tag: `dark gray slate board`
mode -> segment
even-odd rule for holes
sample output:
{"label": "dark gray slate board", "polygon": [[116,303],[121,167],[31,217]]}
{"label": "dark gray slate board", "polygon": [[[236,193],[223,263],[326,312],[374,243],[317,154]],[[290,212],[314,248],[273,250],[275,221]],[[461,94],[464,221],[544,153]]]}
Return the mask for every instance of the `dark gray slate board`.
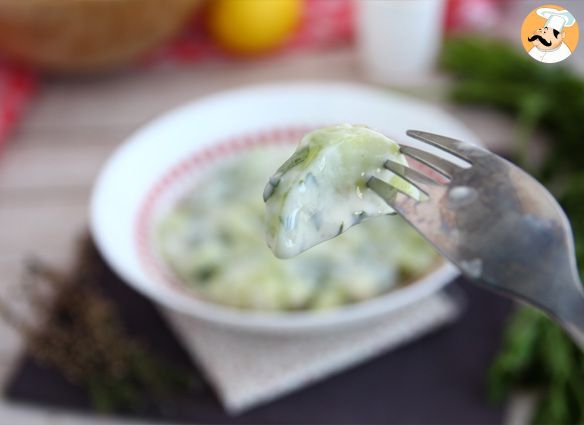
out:
{"label": "dark gray slate board", "polygon": [[[461,318],[457,322],[411,344],[288,396],[235,417],[227,416],[211,390],[199,390],[164,403],[149,402],[141,412],[128,415],[159,421],[217,424],[416,424],[494,424],[502,422],[502,407],[489,404],[486,393],[485,378],[489,366],[499,347],[504,324],[512,308],[512,303],[460,279],[453,285],[465,294],[468,304]],[[110,270],[103,289],[108,296],[125,307],[122,309],[128,330],[148,343],[163,357],[198,373],[186,352],[150,301],[128,287]],[[40,405],[86,412],[92,410],[87,395],[83,390],[69,384],[57,371],[40,366],[25,353],[21,362],[4,391],[6,398],[15,402]]]}

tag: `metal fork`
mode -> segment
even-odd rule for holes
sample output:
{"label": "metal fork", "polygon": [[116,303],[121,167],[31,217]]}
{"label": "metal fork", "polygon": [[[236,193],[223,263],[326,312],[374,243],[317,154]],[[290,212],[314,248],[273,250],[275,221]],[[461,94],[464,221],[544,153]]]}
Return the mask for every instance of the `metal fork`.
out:
{"label": "metal fork", "polygon": [[410,146],[401,146],[402,153],[441,174],[446,179],[438,179],[427,173],[390,161],[385,162],[384,167],[414,185],[426,195],[425,199],[417,200],[374,177],[369,178],[368,186],[382,198],[402,216],[444,256],[460,269],[462,273],[476,283],[539,308],[558,321],[584,351],[584,292],[577,272],[572,231],[567,217],[550,193],[532,177],[506,160],[481,148],[450,138],[420,131],[408,130],[409,136],[436,147],[469,163],[470,167],[463,167],[441,156]]}

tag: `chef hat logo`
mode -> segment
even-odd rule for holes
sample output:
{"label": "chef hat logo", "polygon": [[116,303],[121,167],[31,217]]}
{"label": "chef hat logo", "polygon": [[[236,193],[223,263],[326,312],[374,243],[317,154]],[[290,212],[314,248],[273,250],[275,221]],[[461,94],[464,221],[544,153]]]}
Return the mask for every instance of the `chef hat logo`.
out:
{"label": "chef hat logo", "polygon": [[539,62],[546,63],[555,63],[560,62],[570,57],[576,48],[578,43],[579,33],[578,23],[575,16],[568,10],[561,6],[550,4],[545,4],[531,11],[524,20],[521,30],[521,40],[524,48],[531,57]]}
{"label": "chef hat logo", "polygon": [[544,7],[536,9],[536,14],[546,19],[544,26],[553,29],[557,30],[558,32],[562,32],[563,28],[573,26],[575,23],[575,17],[567,10],[563,9],[559,10],[552,8],[547,7]]}

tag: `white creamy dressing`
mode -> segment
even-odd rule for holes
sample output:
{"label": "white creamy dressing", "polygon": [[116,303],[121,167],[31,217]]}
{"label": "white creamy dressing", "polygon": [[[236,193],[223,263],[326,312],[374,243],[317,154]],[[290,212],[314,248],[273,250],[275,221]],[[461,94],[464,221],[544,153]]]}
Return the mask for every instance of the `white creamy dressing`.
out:
{"label": "white creamy dressing", "polygon": [[278,260],[265,243],[265,215],[261,192],[276,163],[282,163],[290,154],[289,148],[281,146],[255,149],[230,160],[226,159],[206,176],[193,184],[192,189],[167,213],[162,217],[157,227],[157,243],[159,252],[171,271],[197,296],[214,302],[239,308],[268,311],[289,310],[315,310],[328,309],[378,296],[425,273],[438,258],[434,250],[412,229],[398,217],[383,217],[367,222],[358,228],[287,261]]}
{"label": "white creamy dressing", "polygon": [[389,138],[367,127],[343,124],[315,130],[303,137],[294,153],[269,180],[264,192],[267,220],[267,243],[278,258],[291,258],[319,243],[335,237],[344,232],[354,225],[370,218],[393,213],[393,209],[365,185],[372,175],[418,197],[418,190],[382,167],[383,163],[389,159],[400,164],[408,164],[405,158],[399,151],[399,146]]}

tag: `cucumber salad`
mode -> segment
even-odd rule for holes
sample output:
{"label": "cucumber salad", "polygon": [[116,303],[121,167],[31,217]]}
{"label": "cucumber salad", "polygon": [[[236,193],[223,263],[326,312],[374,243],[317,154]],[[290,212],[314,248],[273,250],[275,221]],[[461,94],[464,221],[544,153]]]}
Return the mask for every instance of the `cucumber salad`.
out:
{"label": "cucumber salad", "polygon": [[[288,256],[300,247],[304,249],[319,239],[332,237],[354,224],[353,207],[341,206],[346,201],[342,192],[351,190],[349,186],[335,186],[343,200],[330,209],[320,211],[320,220],[310,216],[311,212],[299,211],[295,218],[280,214],[287,214],[287,208],[296,208],[301,200],[294,192],[303,190],[310,195],[308,205],[314,209],[314,195],[328,202],[337,201],[337,195],[322,192],[331,189],[331,181],[324,181],[323,176],[332,176],[317,164],[334,164],[332,157],[322,160],[327,148],[326,138],[308,136],[310,141],[303,140],[299,149],[280,171],[280,183],[267,190],[269,215],[266,221],[262,191],[276,164],[284,162],[290,154],[290,148],[279,145],[250,149],[213,167],[159,220],[156,234],[158,250],[170,270],[194,295],[209,301],[237,308],[267,311],[316,310],[327,309],[372,298],[405,284],[426,273],[437,261],[438,255],[419,235],[397,216],[367,221],[357,228],[286,261],[276,258],[266,243],[266,224],[272,247],[282,247],[284,256]],[[400,159],[399,154],[380,135],[362,127],[341,126],[323,130],[333,135],[351,133],[354,129],[365,137],[373,137],[374,141],[368,148],[356,153],[349,148],[335,152],[336,165],[343,165],[344,155],[349,155],[343,175],[355,176],[361,195],[352,200],[364,213],[359,219],[391,212],[389,208],[366,189],[364,182],[357,177],[359,165],[351,166],[350,161],[376,161],[371,155],[387,158],[388,152]],[[305,189],[300,189],[301,169],[306,171]],[[312,151],[311,140],[321,140],[318,152]],[[376,171],[377,175],[392,179],[382,170]],[[286,244],[286,237],[298,244],[292,247]],[[310,146],[309,150],[299,154],[304,145]],[[314,182],[307,176],[309,170],[313,173]],[[308,234],[316,228],[318,236]],[[339,220],[345,223],[341,230]]]}

